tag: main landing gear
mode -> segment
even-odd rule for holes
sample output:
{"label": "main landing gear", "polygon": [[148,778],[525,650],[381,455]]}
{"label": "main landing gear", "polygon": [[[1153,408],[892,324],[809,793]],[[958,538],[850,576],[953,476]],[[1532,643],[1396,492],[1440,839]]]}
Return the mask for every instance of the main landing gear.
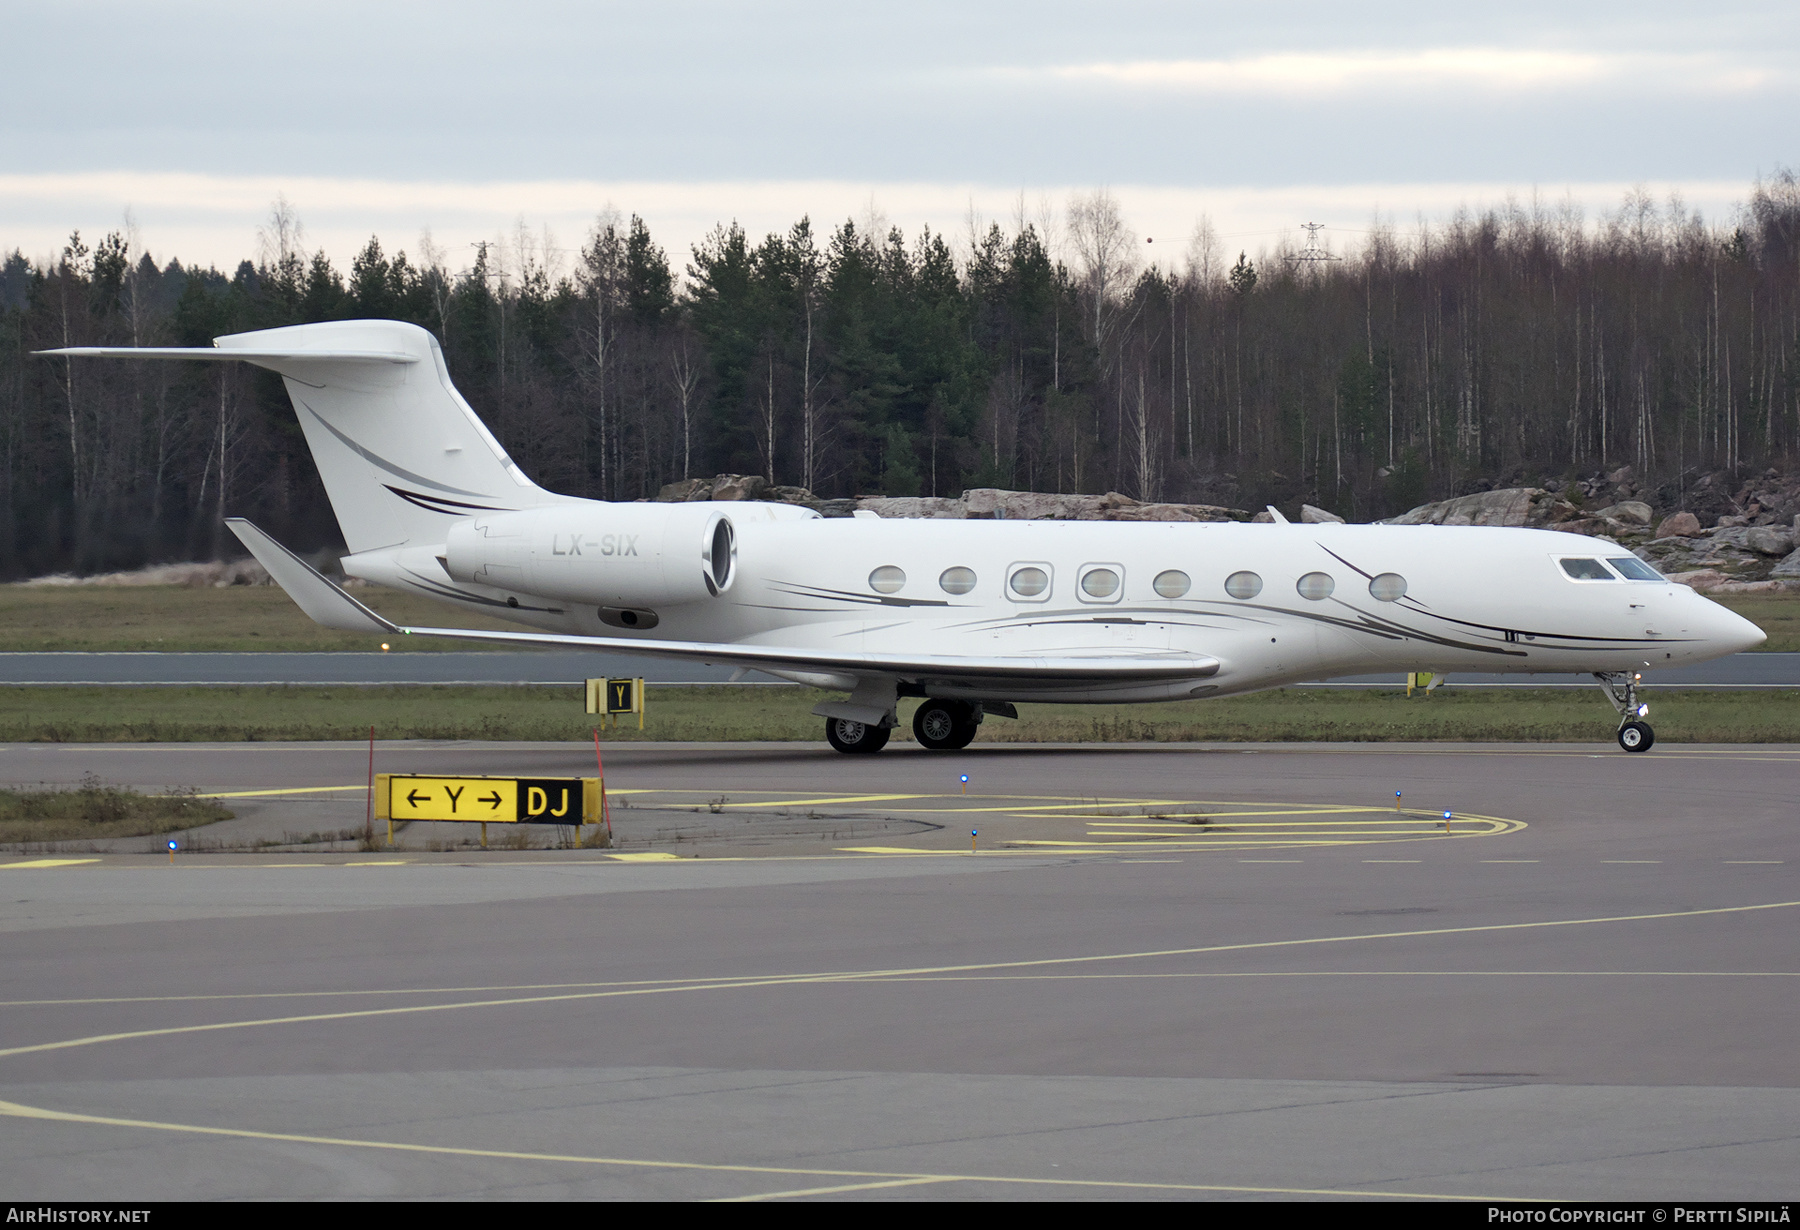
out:
{"label": "main landing gear", "polygon": [[842,718],[828,718],[826,722],[826,737],[832,748],[838,752],[852,754],[871,754],[881,751],[889,741],[890,728]]}
{"label": "main landing gear", "polygon": [[[987,712],[1009,717],[1016,717],[1016,710],[1009,704],[972,702],[953,700],[926,699],[913,716],[913,731],[918,744],[927,750],[940,751],[958,750],[971,744]],[[847,754],[870,754],[880,751],[889,741],[892,725],[879,725],[841,717],[827,717],[826,738],[833,749]],[[893,723],[891,711],[887,722]]]}
{"label": "main landing gear", "polygon": [[1627,752],[1640,752],[1649,750],[1654,744],[1654,730],[1643,718],[1647,717],[1648,705],[1639,701],[1637,689],[1642,677],[1637,673],[1605,672],[1594,676],[1605,692],[1611,704],[1620,715],[1620,723],[1616,736],[1619,745]]}
{"label": "main landing gear", "polygon": [[913,717],[913,729],[916,740],[923,747],[930,750],[957,750],[965,747],[974,739],[984,715],[981,705],[969,702],[942,700],[928,700],[919,706]]}

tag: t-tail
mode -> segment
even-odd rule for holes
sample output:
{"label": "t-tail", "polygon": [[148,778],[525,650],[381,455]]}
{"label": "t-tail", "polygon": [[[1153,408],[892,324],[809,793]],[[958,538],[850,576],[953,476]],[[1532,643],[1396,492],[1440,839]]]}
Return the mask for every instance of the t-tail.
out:
{"label": "t-tail", "polygon": [[191,359],[246,362],[278,372],[283,378],[349,550],[356,553],[441,545],[451,523],[487,512],[510,511],[568,502],[571,498],[546,491],[526,477],[453,386],[439,344],[426,330],[404,322],[368,320],[310,324],[218,337],[213,348],[70,348],[46,354],[141,359]]}

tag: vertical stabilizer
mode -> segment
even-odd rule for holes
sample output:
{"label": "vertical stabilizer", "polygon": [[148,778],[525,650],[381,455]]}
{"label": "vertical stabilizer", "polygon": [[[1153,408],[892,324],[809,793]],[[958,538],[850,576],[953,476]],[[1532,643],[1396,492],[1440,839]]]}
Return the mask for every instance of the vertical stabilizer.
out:
{"label": "vertical stabilizer", "polygon": [[452,385],[438,341],[420,327],[395,321],[353,321],[309,324],[221,337],[215,343],[222,357],[241,350],[246,360],[281,373],[350,552],[443,543],[449,524],[481,513],[532,508],[569,499],[543,490],[523,474]]}

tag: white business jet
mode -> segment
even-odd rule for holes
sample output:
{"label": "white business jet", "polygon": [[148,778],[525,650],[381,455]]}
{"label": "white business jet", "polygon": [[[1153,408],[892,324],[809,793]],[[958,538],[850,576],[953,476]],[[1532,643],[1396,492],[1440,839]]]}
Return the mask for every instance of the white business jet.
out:
{"label": "white business jet", "polygon": [[848,695],[816,706],[831,746],[845,753],[875,753],[887,743],[901,697],[923,698],[912,723],[919,744],[938,751],[966,747],[986,716],[1016,717],[1017,702],[1114,703],[1217,697],[1336,676],[1397,671],[1592,672],[1619,713],[1618,743],[1629,752],[1649,749],[1654,737],[1638,694],[1642,671],[1718,658],[1763,643],[1761,630],[1604,540],[1515,528],[1357,525],[884,520],[869,512],[828,520],[805,508],[764,502],[610,503],[550,493],[522,473],[452,385],[437,341],[424,329],[393,321],[308,324],[216,338],[214,349],[72,348],[43,354],[248,362],[281,373],[351,553],[341,563],[347,575],[532,627],[518,632],[395,626],[243,518],[228,520],[233,532],[307,614],[323,625],[358,632],[581,648],[729,664]]}

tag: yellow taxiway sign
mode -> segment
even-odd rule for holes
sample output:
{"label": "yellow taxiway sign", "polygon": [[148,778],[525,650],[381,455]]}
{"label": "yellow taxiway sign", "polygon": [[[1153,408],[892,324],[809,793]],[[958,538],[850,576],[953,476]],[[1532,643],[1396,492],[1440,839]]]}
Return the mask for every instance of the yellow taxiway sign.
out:
{"label": "yellow taxiway sign", "polygon": [[375,803],[377,819],[401,821],[458,821],[578,825],[601,822],[600,778],[531,779],[479,776],[463,777],[381,774],[376,777]]}

